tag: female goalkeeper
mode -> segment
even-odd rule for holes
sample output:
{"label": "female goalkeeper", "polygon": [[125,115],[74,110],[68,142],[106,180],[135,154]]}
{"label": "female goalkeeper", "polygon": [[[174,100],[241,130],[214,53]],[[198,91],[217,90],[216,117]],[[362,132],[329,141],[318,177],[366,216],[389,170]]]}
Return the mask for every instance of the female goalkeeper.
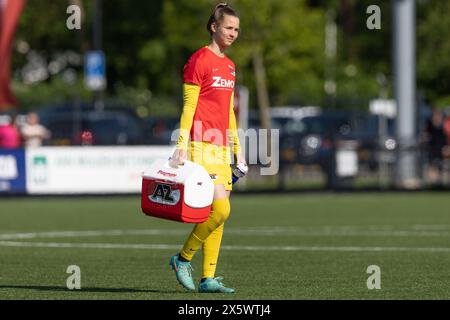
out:
{"label": "female goalkeeper", "polygon": [[230,166],[231,149],[237,164],[246,162],[242,155],[237,133],[233,104],[235,79],[235,65],[224,53],[225,49],[231,45],[237,38],[239,33],[239,19],[235,11],[228,4],[219,4],[215,8],[207,23],[207,29],[211,36],[211,41],[208,46],[201,48],[192,55],[184,66],[183,98],[184,102],[180,123],[180,133],[176,149],[172,157],[172,165],[180,165],[187,159],[189,150],[189,159],[204,166],[214,181],[214,196],[211,212],[207,221],[196,225],[186,241],[181,251],[170,259],[170,266],[175,272],[177,280],[187,289],[192,291],[196,289],[192,276],[191,260],[201,246],[203,251],[203,271],[201,280],[198,288],[199,292],[234,293],[234,289],[226,287],[221,281],[223,277],[215,277],[215,271],[225,222],[230,214],[230,203],[229,198],[232,187],[232,175]]}

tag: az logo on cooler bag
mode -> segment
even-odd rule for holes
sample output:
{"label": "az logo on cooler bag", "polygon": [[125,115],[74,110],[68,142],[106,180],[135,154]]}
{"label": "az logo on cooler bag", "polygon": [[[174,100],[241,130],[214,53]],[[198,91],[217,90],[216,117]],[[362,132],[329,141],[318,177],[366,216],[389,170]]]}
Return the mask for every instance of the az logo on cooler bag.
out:
{"label": "az logo on cooler bag", "polygon": [[186,223],[201,223],[207,220],[210,214],[214,193],[214,183],[205,168],[196,163],[186,160],[183,166],[179,166],[175,168],[169,165],[169,161],[165,158],[161,158],[154,161],[150,167],[146,171],[142,173],[141,206],[142,210],[146,215],[159,218]]}
{"label": "az logo on cooler bag", "polygon": [[175,205],[179,202],[180,198],[180,191],[178,190],[172,190],[170,185],[159,183],[156,187],[154,193],[148,198],[152,201],[156,203],[170,205]]}

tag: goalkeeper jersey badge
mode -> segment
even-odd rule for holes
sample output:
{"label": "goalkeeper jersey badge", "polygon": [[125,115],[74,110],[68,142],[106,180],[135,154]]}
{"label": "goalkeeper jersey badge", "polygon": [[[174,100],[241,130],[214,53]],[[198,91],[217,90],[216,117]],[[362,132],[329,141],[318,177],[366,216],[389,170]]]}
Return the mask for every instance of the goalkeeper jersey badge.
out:
{"label": "goalkeeper jersey badge", "polygon": [[171,186],[167,184],[159,183],[156,187],[154,193],[148,198],[152,201],[159,204],[171,205],[175,205],[179,202],[180,198],[180,190],[176,189],[177,190],[172,190]]}

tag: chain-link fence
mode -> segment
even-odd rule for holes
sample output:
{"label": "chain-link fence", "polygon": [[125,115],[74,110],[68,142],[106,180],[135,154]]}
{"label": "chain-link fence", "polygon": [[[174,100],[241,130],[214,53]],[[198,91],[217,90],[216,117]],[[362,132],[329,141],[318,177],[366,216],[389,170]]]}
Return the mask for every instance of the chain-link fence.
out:
{"label": "chain-link fence", "polygon": [[261,165],[249,165],[249,174],[236,185],[237,190],[253,191],[273,189],[274,190],[357,190],[372,189],[376,190],[400,188],[415,189],[450,188],[450,146],[446,146],[443,151],[443,157],[438,161],[430,158],[428,145],[423,143],[411,150],[416,160],[416,178],[401,185],[397,183],[397,159],[400,152],[393,141],[387,141],[384,146],[379,146],[372,149],[365,148],[357,141],[342,141],[330,150],[329,154],[315,163],[300,163],[280,161],[279,171],[274,175],[261,175]]}

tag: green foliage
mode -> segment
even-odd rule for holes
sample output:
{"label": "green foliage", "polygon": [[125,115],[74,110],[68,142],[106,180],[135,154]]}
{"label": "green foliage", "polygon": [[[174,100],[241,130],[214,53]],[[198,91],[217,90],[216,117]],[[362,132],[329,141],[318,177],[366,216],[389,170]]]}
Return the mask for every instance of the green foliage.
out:
{"label": "green foliage", "polygon": [[13,89],[18,99],[18,106],[22,109],[35,109],[47,105],[58,104],[79,97],[83,100],[87,100],[91,98],[91,93],[85,88],[84,83],[80,80],[71,85],[68,84],[58,77],[54,77],[51,81],[38,83],[31,85],[26,85],[20,82],[14,81],[13,84]]}
{"label": "green foliage", "polygon": [[[353,2],[353,6],[349,9],[350,13],[341,11],[338,21],[340,28],[339,49],[338,86],[338,95],[342,98],[346,97],[349,101],[353,97],[368,100],[378,96],[383,88],[392,93],[391,54],[392,45],[391,36],[391,1],[384,1],[362,0]],[[381,29],[368,30],[367,26],[367,19],[372,15],[367,13],[367,8],[374,4],[380,7],[381,17]],[[346,27],[347,23],[344,19],[349,17],[349,13],[355,15],[351,19],[354,24]],[[386,83],[379,83],[376,78],[382,75],[385,79]]]}
{"label": "green foliage", "polygon": [[[71,3],[67,0],[52,0],[51,2],[38,0],[27,0],[25,6],[19,21],[16,37],[18,39],[26,40],[32,49],[39,51],[44,50],[50,53],[54,50],[69,49],[77,49],[79,44],[79,39],[80,31],[67,30],[66,23],[68,16],[66,12],[67,8]],[[93,1],[86,0],[82,1],[85,12],[84,17],[87,19],[82,19],[82,30],[89,28],[91,21],[90,19]]]}
{"label": "green foliage", "polygon": [[103,48],[105,52],[107,61],[107,74],[110,93],[115,93],[115,84],[121,82],[129,86],[161,92],[167,92],[169,86],[164,79],[164,67],[168,62],[166,55],[167,46],[162,35],[161,21],[162,1],[116,0],[112,1],[103,1]]}
{"label": "green foliage", "polygon": [[439,104],[444,99],[449,96],[450,90],[450,43],[447,37],[450,27],[450,18],[448,14],[450,11],[450,1],[430,0],[418,5],[418,11],[419,17],[417,27],[417,74],[419,87],[424,88],[425,94],[433,104]]}
{"label": "green foliage", "polygon": [[116,85],[116,93],[114,96],[114,101],[119,103],[125,105],[135,108],[138,115],[142,117],[146,117],[150,115],[157,116],[173,116],[179,114],[179,108],[173,100],[161,95],[153,95],[151,91],[145,88],[128,87],[122,84]]}
{"label": "green foliage", "polygon": [[[250,1],[236,1],[236,5],[244,13],[241,18],[242,28],[242,37],[231,51],[238,65],[243,67],[243,84],[253,89],[253,76],[247,77],[253,73],[250,61],[253,50],[260,50],[263,54],[268,81],[269,92],[271,93],[271,104],[276,105],[300,103],[309,103],[313,100],[319,101],[322,95],[323,87],[324,44],[323,40],[324,28],[324,17],[323,10],[307,8],[305,1],[296,1],[292,0],[280,1],[273,0],[261,2],[254,0]],[[251,12],[257,10],[258,14],[245,15],[246,12]]]}
{"label": "green foliage", "polygon": [[450,95],[446,95],[439,98],[434,101],[434,106],[440,109],[448,109],[450,106]]}
{"label": "green foliage", "polygon": [[[327,65],[324,54],[325,20],[326,11],[331,8],[335,9],[338,30],[336,68],[337,100],[359,97],[366,100],[379,95],[383,88],[392,94],[391,51],[391,2],[367,0],[352,1],[316,0],[234,0],[229,3],[240,13],[241,30],[240,37],[227,53],[237,66],[237,83],[249,87],[251,107],[256,107],[255,83],[252,56],[255,50],[263,54],[271,105],[296,104],[321,104],[324,100],[324,82]],[[150,91],[152,95],[151,101],[159,100],[158,105],[163,107],[150,107],[154,102],[149,102],[146,107],[149,111],[172,112],[181,108],[182,69],[185,62],[193,52],[210,41],[205,25],[217,1],[159,0],[150,1],[130,0],[103,0],[103,48],[106,54],[108,85],[108,96],[126,95],[131,102],[133,94],[124,93],[123,88],[134,88],[140,92]],[[39,52],[49,62],[56,52],[71,50],[82,54],[91,48],[95,0],[78,0],[82,5],[82,31],[71,31],[66,28],[67,6],[78,1],[60,0],[51,1],[28,0],[22,15],[16,35],[16,46],[13,55],[13,67],[15,71],[16,93],[22,105],[29,106],[45,99],[58,100],[70,95],[73,88],[51,77],[44,82],[25,89],[20,83],[19,71],[28,61],[27,51]],[[450,28],[450,1],[423,0],[417,2],[417,86],[433,104],[442,104],[448,95],[450,86],[450,43],[444,39]],[[373,3],[381,7],[381,30],[367,30],[367,7]],[[133,102],[144,114],[142,102]],[[377,80],[380,74],[387,80],[382,83]],[[356,74],[348,73],[349,67],[356,69]],[[82,70],[78,69],[78,78],[82,78]],[[28,51],[23,49],[24,42],[29,46]]]}

